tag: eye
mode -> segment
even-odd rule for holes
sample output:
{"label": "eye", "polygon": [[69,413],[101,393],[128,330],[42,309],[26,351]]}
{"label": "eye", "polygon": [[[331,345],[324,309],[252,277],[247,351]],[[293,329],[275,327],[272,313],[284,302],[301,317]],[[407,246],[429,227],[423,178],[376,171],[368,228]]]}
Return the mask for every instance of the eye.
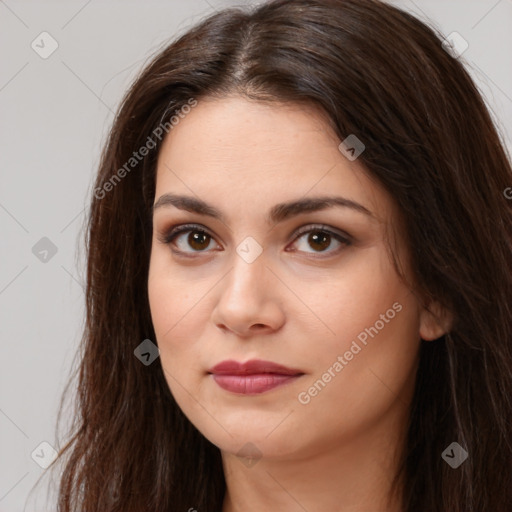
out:
{"label": "eye", "polygon": [[[213,236],[205,229],[201,226],[196,224],[187,224],[173,227],[166,233],[158,237],[159,241],[165,244],[173,244],[178,249],[172,249],[174,253],[189,255],[196,253],[207,252],[213,240]],[[334,232],[323,225],[315,225],[302,227],[295,234],[294,245],[299,240],[304,239],[303,247],[307,245],[315,250],[309,251],[300,248],[298,252],[315,253],[337,253],[344,246],[348,246],[352,243],[349,236]],[[337,244],[337,248],[333,250],[327,250],[333,243]],[[187,246],[193,250],[187,250]],[[188,233],[187,237],[182,236]],[[305,235],[309,235],[306,240]]]}
{"label": "eye", "polygon": [[[175,245],[179,248],[173,251],[180,253],[206,252],[213,238],[205,229],[198,225],[194,224],[176,226],[161,237],[159,237],[159,241],[165,244],[171,244]],[[188,247],[194,249],[191,251],[185,250],[188,244]],[[188,233],[188,237],[183,237],[186,233]]]}
{"label": "eye", "polygon": [[[302,228],[297,232],[297,237],[294,242],[303,239],[302,248],[298,251],[309,253],[321,253],[328,252],[329,254],[338,252],[342,247],[351,245],[351,241],[348,235],[342,235],[333,231],[322,225],[315,225]],[[337,248],[333,250],[326,250],[331,246],[333,241],[337,244]],[[309,247],[315,249],[311,252],[303,249]],[[305,235],[308,235],[306,239]]]}

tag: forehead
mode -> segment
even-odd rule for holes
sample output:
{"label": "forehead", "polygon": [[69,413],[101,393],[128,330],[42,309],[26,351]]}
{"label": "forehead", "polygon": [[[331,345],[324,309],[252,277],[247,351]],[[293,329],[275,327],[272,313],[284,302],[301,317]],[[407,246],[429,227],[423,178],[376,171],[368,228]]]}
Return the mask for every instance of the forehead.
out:
{"label": "forehead", "polygon": [[392,214],[392,200],[380,186],[368,177],[363,168],[357,161],[349,161],[338,149],[340,141],[320,112],[312,107],[294,104],[271,104],[251,101],[236,96],[227,98],[200,100],[196,106],[174,126],[163,142],[158,159],[155,198],[165,193],[186,193],[215,203],[222,210],[233,213],[243,208],[248,215],[252,205],[259,211],[268,211],[275,203],[310,196],[340,195],[364,205],[383,221]]}

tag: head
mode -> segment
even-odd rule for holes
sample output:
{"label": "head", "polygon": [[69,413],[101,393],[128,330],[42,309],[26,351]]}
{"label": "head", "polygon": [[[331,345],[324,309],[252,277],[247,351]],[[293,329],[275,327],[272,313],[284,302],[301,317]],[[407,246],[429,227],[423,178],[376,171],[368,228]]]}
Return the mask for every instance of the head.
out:
{"label": "head", "polygon": [[[363,431],[380,426],[402,438],[397,475],[405,511],[426,511],[448,506],[457,511],[487,508],[503,512],[510,497],[503,493],[511,462],[510,439],[511,403],[502,390],[511,388],[511,315],[512,273],[510,204],[502,194],[512,179],[511,166],[480,94],[462,65],[442,48],[439,34],[403,11],[373,0],[277,0],[250,11],[231,9],[213,15],[158,53],[134,83],[121,106],[104,150],[92,200],[88,231],[87,323],[79,384],[81,421],[62,483],[61,506],[70,508],[65,492],[87,485],[86,504],[122,505],[123,511],[173,506],[187,510],[192,500],[204,509],[221,503],[224,490],[220,453],[239,454],[255,447],[262,458],[294,460],[315,454],[337,443],[357,442]],[[268,392],[250,397],[227,393],[213,381],[212,367],[225,359],[265,359],[296,369],[300,376]],[[456,472],[440,456],[455,440],[471,454]],[[158,346],[161,356],[146,366],[133,353],[146,338]]]}

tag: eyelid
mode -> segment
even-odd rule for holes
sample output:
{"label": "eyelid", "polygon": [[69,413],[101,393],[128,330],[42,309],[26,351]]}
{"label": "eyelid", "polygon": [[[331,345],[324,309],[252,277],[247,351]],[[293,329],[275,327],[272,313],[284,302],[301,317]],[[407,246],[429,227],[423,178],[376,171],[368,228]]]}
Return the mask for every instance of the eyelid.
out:
{"label": "eyelid", "polygon": [[347,243],[352,243],[353,239],[349,234],[343,231],[332,228],[324,224],[311,223],[302,226],[297,229],[294,233],[294,241],[300,236],[305,233],[316,230],[319,231],[326,232],[335,236]]}
{"label": "eyelid", "polygon": [[[328,226],[324,224],[310,223],[301,226],[294,231],[292,243],[293,243],[304,234],[315,231],[325,232],[333,236],[337,241],[346,246],[353,244],[353,237],[347,233]],[[194,231],[204,233],[215,241],[215,237],[204,225],[193,223],[181,224],[172,226],[157,237],[160,242],[167,245],[171,244],[177,237],[186,232]],[[189,257],[195,257],[191,255],[211,252],[211,250],[205,251],[193,251],[189,252],[172,249],[175,253]],[[340,251],[339,247],[337,250],[328,251],[324,252],[329,255],[337,254]],[[323,252],[319,251],[317,256],[311,256],[314,258],[321,258],[327,256],[322,256]],[[308,253],[314,255],[316,252]]]}
{"label": "eyelid", "polygon": [[178,236],[185,232],[191,231],[195,231],[205,233],[213,239],[215,239],[214,235],[205,227],[199,224],[192,223],[188,224],[181,224],[172,226],[166,230],[162,233],[158,235],[158,239],[161,243],[168,244],[172,241]]}

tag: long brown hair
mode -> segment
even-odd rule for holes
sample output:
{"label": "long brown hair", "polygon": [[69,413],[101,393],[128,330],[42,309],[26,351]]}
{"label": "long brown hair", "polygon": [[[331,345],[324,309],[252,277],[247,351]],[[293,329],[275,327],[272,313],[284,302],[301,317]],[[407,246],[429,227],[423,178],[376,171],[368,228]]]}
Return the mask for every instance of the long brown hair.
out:
{"label": "long brown hair", "polygon": [[[512,166],[485,104],[461,61],[443,49],[440,32],[399,9],[375,0],[274,0],[251,9],[232,8],[215,13],[160,51],[137,77],[120,106],[103,151],[90,206],[85,243],[87,254],[86,322],[80,348],[75,419],[57,459],[63,463],[57,507],[60,512],[220,511],[225,489],[220,453],[186,418],[170,394],[159,359],[146,367],[133,353],[143,339],[155,340],[146,290],[152,233],[151,207],[154,201],[156,160],[161,143],[158,127],[171,131],[170,117],[192,101],[236,93],[257,101],[308,102],[323,112],[341,140],[354,133],[367,147],[359,158],[370,176],[384,186],[400,207],[418,293],[427,305],[434,299],[454,313],[452,331],[432,343],[423,343],[406,444],[399,475],[405,483],[402,500],[405,512],[508,512],[512,507],[512,204],[504,192],[512,183]],[[457,469],[450,467],[440,455],[454,441],[470,455]],[[144,159],[130,160],[150,139],[154,142]]]}

